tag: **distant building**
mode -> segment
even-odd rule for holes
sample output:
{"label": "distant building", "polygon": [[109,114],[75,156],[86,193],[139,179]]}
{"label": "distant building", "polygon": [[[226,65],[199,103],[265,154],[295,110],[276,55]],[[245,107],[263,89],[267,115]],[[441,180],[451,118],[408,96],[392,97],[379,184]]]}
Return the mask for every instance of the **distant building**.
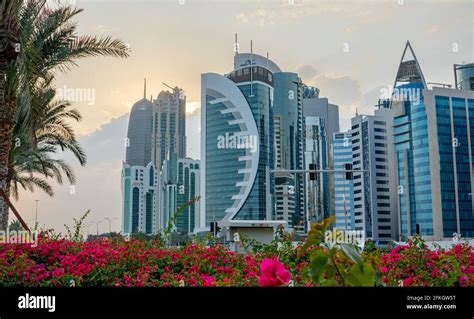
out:
{"label": "distant building", "polygon": [[122,171],[122,189],[123,203],[122,234],[140,233],[153,234],[157,232],[156,228],[158,217],[158,213],[156,196],[158,188],[158,173],[152,162],[145,166],[134,166],[124,163]]}
{"label": "distant building", "polygon": [[[276,72],[274,75],[274,101],[273,106],[275,143],[275,165],[276,169],[299,170],[303,169],[304,155],[304,135],[302,105],[302,84],[300,79],[297,74],[288,72]],[[277,173],[273,176],[275,180],[276,220],[286,220],[289,226],[300,230],[304,230],[305,226],[304,178],[305,174],[283,173]]]}
{"label": "distant building", "polygon": [[[326,135],[326,119],[314,116],[305,116],[305,170],[312,168],[318,170],[327,169],[329,160],[328,139]],[[307,180],[305,186],[306,208],[306,224],[309,225],[314,222],[318,222],[330,216],[329,205],[329,174],[325,173],[314,173],[315,179],[310,180],[310,174],[306,174]]]}
{"label": "distant building", "polygon": [[122,229],[124,233],[144,232],[150,234],[158,232],[163,226],[160,216],[160,199],[157,186],[163,161],[172,157],[185,157],[186,144],[185,127],[185,97],[181,88],[175,87],[172,92],[162,91],[153,102],[146,98],[146,79],[145,81],[143,98],[135,103],[132,108],[129,121],[126,144],[126,159],[123,165],[122,175],[123,216]]}
{"label": "distant building", "polygon": [[153,105],[146,97],[146,81],[145,83],[144,94],[143,98],[135,103],[132,108],[129,119],[126,146],[126,158],[125,163],[134,166],[146,166],[151,162],[152,154],[152,136],[153,124],[152,120],[153,116]]}
{"label": "distant building", "polygon": [[178,158],[186,158],[186,118],[185,114],[186,108],[186,98],[182,89],[175,87],[172,92],[166,91],[159,92],[157,99],[153,100],[153,126],[152,139],[154,142],[152,155],[152,159],[156,167],[161,168],[163,161],[170,158],[170,154],[176,154]]}
{"label": "distant building", "polygon": [[364,231],[364,237],[379,241],[387,241],[393,239],[392,212],[397,211],[391,196],[391,190],[389,170],[390,168],[388,152],[388,143],[390,142],[387,135],[388,123],[380,117],[374,116],[358,115],[351,119],[352,145],[352,162],[354,170],[362,170],[366,172],[354,172],[353,177],[353,196],[354,218],[355,230]]}
{"label": "distant building", "polygon": [[[317,88],[305,86],[303,93],[303,120],[305,128],[305,168],[309,170],[310,164],[316,164],[318,169],[333,169],[331,151],[334,133],[339,132],[339,113],[338,106],[333,104],[329,103],[327,98],[323,98],[319,96],[319,91]],[[309,214],[315,218],[315,213],[319,218],[326,218],[334,213],[334,174],[328,173],[317,174],[318,182],[316,186],[313,181],[308,181],[309,175],[306,176],[306,204]],[[310,198],[318,198],[316,203]]]}
{"label": "distant building", "polygon": [[183,234],[190,234],[194,232],[195,228],[199,227],[200,222],[200,211],[199,202],[187,205],[191,200],[199,197],[200,192],[199,187],[200,184],[199,179],[200,162],[189,158],[183,159],[178,159],[176,155],[172,155],[169,160],[163,161],[163,168],[161,172],[160,185],[160,220],[161,230],[165,229],[173,218],[175,218],[174,231]]}
{"label": "distant building", "polygon": [[470,90],[474,91],[474,63],[470,63],[468,64],[461,64],[463,65],[455,64],[454,66],[455,84],[455,88],[461,90]]}
{"label": "distant building", "polygon": [[[334,180],[335,216],[336,216],[335,227],[339,229],[348,230],[355,230],[354,205],[354,199],[353,180],[349,178],[346,178],[346,173],[334,173]],[[348,132],[334,134],[333,143],[333,150],[334,170],[346,170],[346,164],[352,165],[353,161],[352,146],[352,135],[350,131]]]}

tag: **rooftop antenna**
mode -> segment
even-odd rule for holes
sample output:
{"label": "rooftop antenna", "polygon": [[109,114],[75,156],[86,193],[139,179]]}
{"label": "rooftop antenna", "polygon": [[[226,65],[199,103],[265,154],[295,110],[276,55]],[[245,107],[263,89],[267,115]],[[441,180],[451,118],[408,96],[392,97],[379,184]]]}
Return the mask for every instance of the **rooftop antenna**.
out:
{"label": "rooftop antenna", "polygon": [[356,110],[355,115],[357,118],[358,114],[358,108],[356,106]]}
{"label": "rooftop antenna", "polygon": [[146,78],[144,78],[144,99],[146,99]]}
{"label": "rooftop antenna", "polygon": [[238,35],[239,34],[235,33],[234,51],[234,52],[236,56],[239,52],[238,39]]}
{"label": "rooftop antenna", "polygon": [[267,70],[269,67],[269,52],[267,52],[266,59],[267,59],[266,64]]}

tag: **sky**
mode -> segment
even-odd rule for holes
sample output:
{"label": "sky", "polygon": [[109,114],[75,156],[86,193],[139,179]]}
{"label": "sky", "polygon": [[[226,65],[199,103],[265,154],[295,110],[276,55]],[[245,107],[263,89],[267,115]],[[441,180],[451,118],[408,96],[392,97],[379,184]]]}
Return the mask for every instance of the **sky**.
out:
{"label": "sky", "polygon": [[65,73],[57,72],[56,79],[58,93],[70,100],[83,116],[82,123],[72,123],[88,156],[88,166],[80,167],[69,154],[61,155],[71,163],[77,175],[77,182],[75,186],[54,184],[55,195],[52,199],[39,191],[33,193],[22,192],[16,206],[20,213],[29,224],[33,224],[37,204],[39,224],[63,232],[64,224],[70,225],[87,211],[92,210],[85,223],[84,232],[108,232],[109,224],[105,218],[111,219],[111,230],[119,231],[121,224],[121,202],[120,173],[125,154],[124,140],[127,134],[128,116],[132,105],[143,96],[143,79],[147,77],[147,97],[156,97],[159,92],[167,89],[162,82],[183,88],[187,97],[187,155],[193,158],[200,158],[200,78],[202,73],[213,72],[223,74],[233,70],[234,34],[238,33],[239,52],[249,52],[251,39],[254,53],[267,55],[285,71],[298,73],[306,84],[318,87],[321,95],[339,106],[341,129],[346,130],[357,109],[360,114],[372,114],[381,91],[392,87],[405,42],[409,39],[428,82],[453,84],[453,63],[474,62],[474,0],[468,0],[377,0],[110,0],[68,0],[61,3],[71,3],[84,10],[77,18],[80,34],[110,36],[121,39],[130,47],[131,55],[128,59],[98,57],[78,61],[78,66]]}

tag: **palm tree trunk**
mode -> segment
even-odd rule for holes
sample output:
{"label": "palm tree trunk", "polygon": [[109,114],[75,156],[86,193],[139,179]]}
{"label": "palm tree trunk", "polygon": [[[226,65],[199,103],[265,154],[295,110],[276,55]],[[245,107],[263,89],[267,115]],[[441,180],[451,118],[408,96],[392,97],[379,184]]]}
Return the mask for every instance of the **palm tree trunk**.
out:
{"label": "palm tree trunk", "polygon": [[[6,98],[5,82],[7,69],[7,59],[0,56],[0,187],[7,195],[8,193],[7,181],[9,158],[9,153],[12,145],[13,133],[15,122],[17,104],[15,97]],[[8,223],[8,214],[9,212],[8,207],[3,198],[0,197],[0,230],[6,230]]]}

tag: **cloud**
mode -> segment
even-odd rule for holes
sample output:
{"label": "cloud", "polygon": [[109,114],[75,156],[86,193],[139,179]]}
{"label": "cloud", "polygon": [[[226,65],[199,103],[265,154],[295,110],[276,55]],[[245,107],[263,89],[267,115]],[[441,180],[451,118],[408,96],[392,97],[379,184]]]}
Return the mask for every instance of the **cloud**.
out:
{"label": "cloud", "polygon": [[189,116],[198,116],[200,115],[201,105],[200,107],[200,102],[194,101],[190,102],[187,102],[186,105],[186,115]]}
{"label": "cloud", "polygon": [[359,82],[347,76],[340,76],[340,77],[328,74],[325,74],[317,76],[307,83],[315,86],[320,89],[320,95],[328,98],[332,104],[333,103],[338,104],[342,106],[353,105],[357,103],[360,99],[362,94],[360,89]]}
{"label": "cloud", "polygon": [[317,71],[312,65],[304,64],[297,67],[296,72],[302,79],[303,81],[307,81],[311,80],[316,76],[317,72]]}
{"label": "cloud", "polygon": [[236,17],[238,24],[256,24],[262,27],[267,24],[286,23],[297,21],[303,18],[332,14],[330,15],[337,15],[357,17],[365,20],[374,14],[374,7],[367,4],[378,4],[377,1],[357,0],[350,2],[326,2],[314,1],[308,2],[295,0],[293,5],[284,0],[279,6],[272,3],[264,5],[260,4],[258,8],[247,12],[239,13]]}

